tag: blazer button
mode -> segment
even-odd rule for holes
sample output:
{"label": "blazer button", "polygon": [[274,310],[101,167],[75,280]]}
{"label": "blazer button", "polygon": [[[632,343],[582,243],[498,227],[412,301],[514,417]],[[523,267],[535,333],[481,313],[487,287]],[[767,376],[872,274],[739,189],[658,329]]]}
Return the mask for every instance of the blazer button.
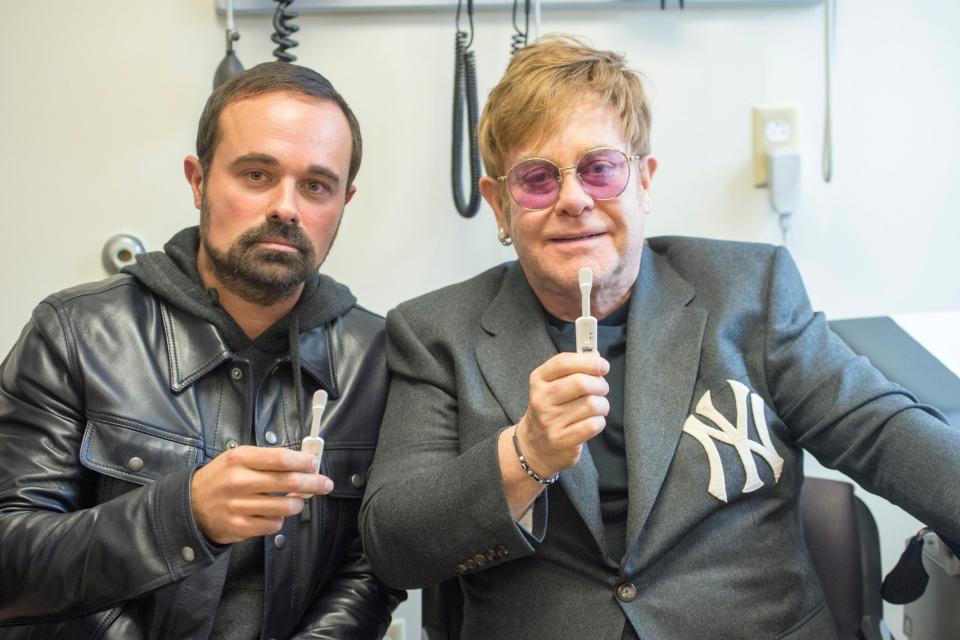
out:
{"label": "blazer button", "polygon": [[455,569],[457,573],[461,574],[466,573],[467,569],[465,565],[462,563],[456,565]]}
{"label": "blazer button", "polygon": [[635,585],[631,583],[623,583],[617,587],[617,598],[624,602],[631,602],[635,600],[637,595],[637,590]]}
{"label": "blazer button", "polygon": [[491,549],[487,552],[486,556],[488,561],[491,562],[495,562],[499,557],[499,556],[496,552],[496,551]]}
{"label": "blazer button", "polygon": [[264,435],[264,438],[267,443],[271,445],[275,445],[278,440],[276,433],[271,430],[267,430]]}
{"label": "blazer button", "polygon": [[508,551],[503,545],[498,545],[495,549],[496,554],[497,553],[498,557],[503,557],[507,556],[509,552]]}
{"label": "blazer button", "polygon": [[127,461],[127,468],[131,471],[135,473],[141,471],[144,465],[143,460],[139,457],[134,457]]}
{"label": "blazer button", "polygon": [[360,474],[352,474],[350,480],[352,485],[356,488],[362,488],[365,484],[365,478]]}
{"label": "blazer button", "polygon": [[488,561],[485,555],[477,553],[473,558],[474,561],[478,567],[482,568],[486,566]]}
{"label": "blazer button", "polygon": [[465,561],[464,565],[468,570],[472,570],[478,568],[475,562],[472,558]]}
{"label": "blazer button", "polygon": [[286,539],[283,534],[279,534],[274,537],[273,543],[276,549],[280,550],[284,548],[286,544]]}

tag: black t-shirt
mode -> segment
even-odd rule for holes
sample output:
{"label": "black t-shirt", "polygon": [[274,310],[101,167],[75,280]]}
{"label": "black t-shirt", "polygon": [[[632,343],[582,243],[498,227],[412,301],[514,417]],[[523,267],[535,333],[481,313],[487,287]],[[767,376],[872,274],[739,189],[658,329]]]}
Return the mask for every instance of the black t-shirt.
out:
{"label": "black t-shirt", "polygon": [[[625,554],[628,495],[627,482],[627,465],[623,426],[624,404],[624,385],[626,350],[626,335],[629,303],[626,303],[598,323],[598,351],[610,363],[610,370],[605,377],[609,386],[608,400],[610,407],[605,429],[597,436],[588,441],[589,452],[598,471],[600,505],[608,551],[612,560],[619,564]],[[548,314],[548,333],[559,351],[575,351],[575,325],[558,319]]]}

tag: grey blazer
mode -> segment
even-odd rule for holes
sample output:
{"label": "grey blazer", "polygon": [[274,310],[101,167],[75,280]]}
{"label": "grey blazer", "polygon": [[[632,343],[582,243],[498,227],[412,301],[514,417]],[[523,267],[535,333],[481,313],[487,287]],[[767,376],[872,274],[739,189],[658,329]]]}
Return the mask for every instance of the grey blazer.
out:
{"label": "grey blazer", "polygon": [[798,505],[804,449],[948,535],[960,537],[960,434],[853,353],[829,329],[822,315],[813,313],[796,268],[785,249],[763,245],[666,237],[649,239],[629,307],[624,420],[628,465],[627,553],[620,563],[608,560],[599,506],[597,473],[588,451],[535,504],[535,529],[530,533],[512,520],[503,493],[497,457],[497,434],[526,413],[529,373],[555,353],[542,308],[517,263],[501,265],[467,281],[403,304],[388,315],[388,361],[393,377],[379,445],[361,513],[361,532],[373,568],[387,584],[416,589],[458,576],[465,598],[462,636],[467,639],[515,638],[618,639],[628,623],[643,640],[765,638],[824,640],[837,635],[803,542]]}

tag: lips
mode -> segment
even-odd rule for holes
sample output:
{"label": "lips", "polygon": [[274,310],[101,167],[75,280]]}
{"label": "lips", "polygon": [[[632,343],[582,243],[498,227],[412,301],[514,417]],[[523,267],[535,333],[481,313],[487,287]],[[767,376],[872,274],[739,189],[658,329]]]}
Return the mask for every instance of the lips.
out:
{"label": "lips", "polygon": [[299,248],[292,242],[288,240],[277,238],[270,238],[268,239],[258,240],[255,244],[278,250],[299,250]]}
{"label": "lips", "polygon": [[570,243],[583,241],[587,241],[601,237],[606,232],[601,232],[581,231],[583,232],[569,233],[553,236],[548,238],[550,242],[565,243]]}

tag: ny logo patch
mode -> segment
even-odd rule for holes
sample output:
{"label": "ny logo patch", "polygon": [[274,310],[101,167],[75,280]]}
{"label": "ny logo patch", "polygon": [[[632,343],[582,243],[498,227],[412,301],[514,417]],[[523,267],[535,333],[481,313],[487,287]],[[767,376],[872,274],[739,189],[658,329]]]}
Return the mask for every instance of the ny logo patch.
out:
{"label": "ny logo patch", "polygon": [[[748,493],[761,488],[763,483],[759,476],[753,453],[758,454],[772,469],[775,484],[781,475],[784,461],[772,444],[765,418],[763,400],[738,381],[727,380],[734,394],[736,411],[735,426],[714,407],[709,390],[705,393],[696,405],[695,413],[711,421],[716,427],[706,424],[692,414],[688,416],[683,426],[683,432],[692,436],[704,447],[709,464],[710,475],[707,492],[723,502],[728,501],[723,467],[716,443],[721,442],[734,447],[745,472],[745,481],[742,491]],[[760,443],[750,440],[748,432],[748,401]]]}

